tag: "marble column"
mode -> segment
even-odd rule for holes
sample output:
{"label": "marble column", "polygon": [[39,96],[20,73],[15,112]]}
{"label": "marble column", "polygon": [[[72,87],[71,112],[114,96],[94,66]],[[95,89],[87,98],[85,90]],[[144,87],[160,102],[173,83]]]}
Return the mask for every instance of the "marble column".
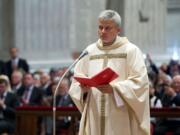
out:
{"label": "marble column", "polygon": [[15,43],[20,49],[21,55],[27,58],[32,66],[40,68],[48,67],[66,65],[72,62],[72,52],[77,51],[82,51],[89,44],[93,42],[97,39],[96,33],[97,27],[97,21],[96,23],[97,16],[101,10],[105,9],[105,0],[98,1],[96,0],[87,1],[85,0],[38,0],[16,0],[15,3],[16,8],[15,23]]}
{"label": "marble column", "polygon": [[15,40],[14,37],[14,0],[0,0],[0,59],[7,60],[9,57],[9,48],[13,46],[15,46],[14,41]]}
{"label": "marble column", "polygon": [[150,53],[156,60],[160,60],[166,58],[166,24],[167,8],[167,4],[166,0],[110,0],[106,3],[108,3],[108,8],[116,10],[121,14],[122,18],[123,25],[122,26],[123,35],[129,37],[127,38],[141,48],[141,50],[145,53]]}

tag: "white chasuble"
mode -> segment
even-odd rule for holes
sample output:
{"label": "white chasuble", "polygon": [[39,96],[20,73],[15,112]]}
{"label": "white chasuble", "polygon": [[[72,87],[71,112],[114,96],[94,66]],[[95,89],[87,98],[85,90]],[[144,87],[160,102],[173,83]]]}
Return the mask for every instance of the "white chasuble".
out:
{"label": "white chasuble", "polygon": [[89,54],[80,60],[76,65],[74,69],[74,76],[85,76],[89,77],[93,76],[99,72],[105,67],[109,67],[115,71],[118,75],[120,76],[109,84],[113,87],[113,93],[109,94],[104,94],[94,87],[91,87],[91,90],[87,94],[86,100],[77,81],[73,80],[70,88],[69,93],[82,115],[80,124],[79,135],[150,135],[150,122],[149,99],[148,82],[148,78],[146,69],[141,51],[133,44],[128,41],[127,38],[121,37],[117,37],[115,42],[111,45],[106,47],[102,45],[101,40],[99,40],[95,43],[88,46],[87,49]]}

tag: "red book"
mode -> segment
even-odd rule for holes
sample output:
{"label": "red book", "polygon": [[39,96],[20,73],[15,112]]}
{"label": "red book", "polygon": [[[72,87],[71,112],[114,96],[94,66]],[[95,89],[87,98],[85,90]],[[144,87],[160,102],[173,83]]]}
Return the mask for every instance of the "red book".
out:
{"label": "red book", "polygon": [[74,77],[79,83],[93,87],[100,85],[108,84],[113,80],[118,77],[118,76],[119,75],[110,68],[108,67],[104,69],[100,72],[90,78],[86,77],[80,77],[76,76]]}

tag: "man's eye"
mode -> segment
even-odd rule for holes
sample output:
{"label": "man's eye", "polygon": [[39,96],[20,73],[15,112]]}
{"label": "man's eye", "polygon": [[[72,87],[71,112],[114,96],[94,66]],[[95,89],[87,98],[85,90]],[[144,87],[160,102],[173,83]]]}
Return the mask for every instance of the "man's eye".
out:
{"label": "man's eye", "polygon": [[107,30],[109,30],[109,27],[104,28]]}
{"label": "man's eye", "polygon": [[99,29],[102,30],[104,28],[101,26],[99,26]]}
{"label": "man's eye", "polygon": [[106,30],[111,30],[113,28],[109,27],[106,27]]}
{"label": "man's eye", "polygon": [[99,26],[99,29],[102,30],[108,31],[111,30],[111,27],[107,27]]}

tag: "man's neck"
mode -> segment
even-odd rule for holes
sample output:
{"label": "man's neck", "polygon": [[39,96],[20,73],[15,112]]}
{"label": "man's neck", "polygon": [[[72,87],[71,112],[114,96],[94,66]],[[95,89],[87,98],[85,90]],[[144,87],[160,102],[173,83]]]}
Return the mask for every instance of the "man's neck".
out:
{"label": "man's neck", "polygon": [[20,82],[18,83],[13,85],[14,88],[19,89],[21,87],[22,83]]}
{"label": "man's neck", "polygon": [[18,59],[18,57],[12,57],[12,60]]}
{"label": "man's neck", "polygon": [[115,42],[116,38],[111,42],[107,43],[103,43],[103,46],[109,46],[113,44]]}

